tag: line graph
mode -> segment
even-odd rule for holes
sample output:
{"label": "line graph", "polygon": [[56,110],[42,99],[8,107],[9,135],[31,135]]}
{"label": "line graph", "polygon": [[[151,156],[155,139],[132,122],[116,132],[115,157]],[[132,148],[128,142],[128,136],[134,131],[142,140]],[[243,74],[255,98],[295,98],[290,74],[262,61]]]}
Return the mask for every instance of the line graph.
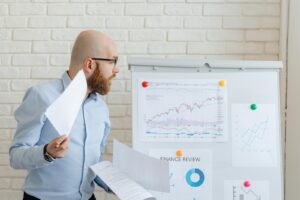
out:
{"label": "line graph", "polygon": [[241,186],[238,191],[238,189],[237,186],[233,185],[233,200],[241,200],[250,199],[257,200],[261,200],[261,195],[251,189],[247,190],[243,187]]}
{"label": "line graph", "polygon": [[254,145],[260,141],[264,140],[265,137],[267,137],[267,130],[269,122],[269,119],[265,119],[267,120],[262,121],[257,124],[255,124],[250,128],[249,128],[241,135],[242,143],[241,150],[244,151],[253,151],[258,148]]}
{"label": "line graph", "polygon": [[140,128],[143,134],[142,137],[145,140],[165,140],[170,141],[178,139],[197,141],[223,141],[227,139],[226,130],[226,89],[218,86],[218,80],[148,80],[148,88],[139,88],[139,119],[141,119]]}
{"label": "line graph", "polygon": [[257,180],[251,181],[251,185],[250,187],[246,187],[243,185],[243,181],[239,180],[229,180],[224,182],[224,190],[225,188],[224,195],[224,200],[269,200],[270,195],[269,192],[270,188],[269,187],[269,182],[267,181],[261,180]]}
{"label": "line graph", "polygon": [[214,100],[222,101],[221,100],[223,99],[220,97],[210,97],[203,101],[204,102],[198,103],[196,102],[191,105],[184,103],[180,104],[178,107],[174,107],[166,111],[167,112],[160,113],[154,116],[150,119],[148,120],[150,121],[156,118],[161,117],[161,116],[171,114],[169,113],[174,112],[179,113],[186,110],[191,112],[197,108],[199,109],[205,105],[205,103],[210,102]]}

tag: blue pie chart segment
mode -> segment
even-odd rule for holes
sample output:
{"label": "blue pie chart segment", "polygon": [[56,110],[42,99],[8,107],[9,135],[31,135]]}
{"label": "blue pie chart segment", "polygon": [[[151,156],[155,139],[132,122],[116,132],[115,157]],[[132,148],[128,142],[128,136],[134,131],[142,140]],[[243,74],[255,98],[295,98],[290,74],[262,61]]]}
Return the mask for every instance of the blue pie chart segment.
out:
{"label": "blue pie chart segment", "polygon": [[[192,187],[197,187],[201,186],[204,182],[205,178],[204,174],[200,169],[196,168],[193,168],[189,170],[186,174],[186,180],[188,184]],[[191,177],[193,177],[191,176],[195,174],[197,174],[199,178],[197,181],[193,181]]]}

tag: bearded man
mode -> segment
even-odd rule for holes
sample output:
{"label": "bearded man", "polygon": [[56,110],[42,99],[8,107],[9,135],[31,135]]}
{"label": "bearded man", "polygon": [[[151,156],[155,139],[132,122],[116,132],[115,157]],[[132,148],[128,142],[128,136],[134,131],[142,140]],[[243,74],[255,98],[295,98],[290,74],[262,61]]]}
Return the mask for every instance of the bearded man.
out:
{"label": "bearded man", "polygon": [[[89,30],[81,32],[77,38],[73,47],[69,69],[64,73],[60,79],[47,82],[47,83],[31,87],[26,93],[21,104],[15,112],[15,116],[17,123],[17,127],[12,144],[9,150],[10,164],[14,169],[27,169],[28,173],[23,186],[24,195],[23,200],[34,200],[38,199],[47,200],[92,200],[96,199],[93,193],[96,183],[106,191],[111,192],[109,188],[97,177],[89,170],[89,166],[95,164],[100,161],[103,153],[110,128],[109,114],[108,107],[102,99],[100,95],[106,95],[110,90],[112,80],[119,71],[116,65],[118,57],[116,46],[112,39],[106,35],[97,31]],[[60,137],[56,130],[45,116],[45,111],[68,86],[79,70],[83,70],[86,78],[88,87],[87,96],[82,104],[69,136],[64,135]]]}

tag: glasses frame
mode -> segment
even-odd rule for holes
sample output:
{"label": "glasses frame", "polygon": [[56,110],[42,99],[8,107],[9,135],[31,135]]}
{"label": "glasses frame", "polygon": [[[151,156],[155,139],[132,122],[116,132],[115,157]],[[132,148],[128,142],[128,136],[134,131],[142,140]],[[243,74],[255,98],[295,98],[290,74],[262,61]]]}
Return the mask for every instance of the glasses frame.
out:
{"label": "glasses frame", "polygon": [[107,61],[111,61],[109,62],[113,61],[114,63],[114,68],[116,66],[118,59],[118,57],[117,57],[113,59],[107,58],[90,58],[93,60]]}

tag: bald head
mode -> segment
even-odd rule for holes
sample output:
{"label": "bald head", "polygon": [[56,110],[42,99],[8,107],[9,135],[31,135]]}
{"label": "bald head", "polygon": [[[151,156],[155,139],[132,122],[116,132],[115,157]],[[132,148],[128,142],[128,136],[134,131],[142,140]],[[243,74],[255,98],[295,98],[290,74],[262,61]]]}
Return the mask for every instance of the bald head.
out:
{"label": "bald head", "polygon": [[115,50],[116,47],[112,39],[108,36],[103,33],[96,31],[92,30],[88,30],[80,33],[77,38],[74,44],[72,51],[71,59],[70,68],[72,67],[81,68],[83,63],[86,58],[99,57],[110,57],[115,55],[111,55]]}

